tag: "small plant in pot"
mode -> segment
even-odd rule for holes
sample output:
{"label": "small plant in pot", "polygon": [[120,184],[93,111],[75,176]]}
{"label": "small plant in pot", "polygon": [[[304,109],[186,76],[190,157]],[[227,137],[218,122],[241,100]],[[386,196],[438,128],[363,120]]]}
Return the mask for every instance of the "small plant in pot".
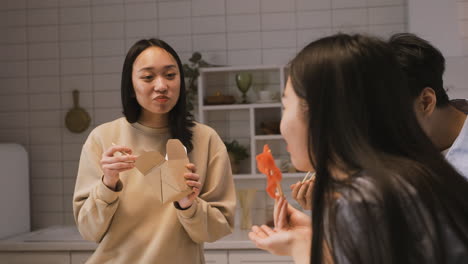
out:
{"label": "small plant in pot", "polygon": [[184,77],[188,79],[186,90],[187,106],[187,110],[190,111],[194,110],[194,105],[196,104],[195,99],[196,94],[198,89],[197,84],[197,80],[199,76],[199,69],[205,62],[201,59],[202,55],[198,52],[194,52],[192,56],[189,60],[191,64],[183,64]]}
{"label": "small plant in pot", "polygon": [[239,144],[237,140],[234,140],[230,142],[224,142],[226,146],[229,156],[231,164],[233,174],[237,174],[239,171],[239,162],[249,157],[249,155],[248,151],[246,147],[240,144]]}
{"label": "small plant in pot", "polygon": [[197,99],[196,97],[198,89],[198,78],[200,75],[199,69],[205,67],[217,67],[222,65],[211,64],[207,62],[202,58],[202,54],[196,50],[189,59],[189,62],[182,65],[185,78],[187,79],[186,84],[187,110],[191,112],[195,110],[196,103]]}

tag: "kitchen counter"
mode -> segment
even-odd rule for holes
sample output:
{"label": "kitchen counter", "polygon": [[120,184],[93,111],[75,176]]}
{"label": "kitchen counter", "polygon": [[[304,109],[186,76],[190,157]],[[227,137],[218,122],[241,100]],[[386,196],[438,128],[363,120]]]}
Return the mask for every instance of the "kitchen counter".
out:
{"label": "kitchen counter", "polygon": [[[83,240],[75,226],[55,226],[51,227],[15,236],[0,241],[0,263],[19,264],[31,263],[38,264],[85,264],[97,247],[96,243]],[[257,249],[253,243],[248,239],[248,230],[242,230],[236,229],[233,233],[213,243],[205,243],[205,249],[204,254],[206,263],[221,264],[261,263],[293,264],[292,258],[283,256],[276,256],[262,250]]]}
{"label": "kitchen counter", "polygon": [[[55,226],[43,229],[0,240],[0,251],[7,251],[11,252],[20,251],[94,251],[98,247],[96,243],[84,240],[79,233],[75,226]],[[233,233],[213,243],[205,243],[204,245],[205,249],[210,250],[237,249],[255,249],[255,245],[248,239],[248,230],[240,230],[236,229]]]}

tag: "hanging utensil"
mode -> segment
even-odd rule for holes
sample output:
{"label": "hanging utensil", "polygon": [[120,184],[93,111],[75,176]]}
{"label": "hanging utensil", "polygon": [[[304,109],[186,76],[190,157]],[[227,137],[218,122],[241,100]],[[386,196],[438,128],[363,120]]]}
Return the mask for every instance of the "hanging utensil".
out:
{"label": "hanging utensil", "polygon": [[74,89],[73,94],[73,103],[74,105],[72,109],[70,109],[66,115],[65,120],[66,127],[72,132],[75,133],[79,133],[83,132],[89,127],[91,119],[88,113],[84,109],[79,106],[79,91]]}

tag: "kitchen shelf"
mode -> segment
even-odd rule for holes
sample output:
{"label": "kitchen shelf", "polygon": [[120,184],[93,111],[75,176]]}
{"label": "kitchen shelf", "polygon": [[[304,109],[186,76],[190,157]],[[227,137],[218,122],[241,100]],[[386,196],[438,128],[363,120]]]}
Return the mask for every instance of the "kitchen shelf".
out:
{"label": "kitchen shelf", "polygon": [[283,140],[283,139],[282,135],[257,135],[253,137],[255,138],[253,139],[258,140]]}
{"label": "kitchen shelf", "polygon": [[261,103],[243,104],[239,104],[219,105],[202,105],[201,107],[201,111],[220,110],[227,110],[246,109],[267,108],[272,108],[281,107],[281,103],[277,102],[279,103]]}
{"label": "kitchen shelf", "polygon": [[232,72],[253,71],[259,71],[272,70],[276,70],[285,67],[281,65],[245,65],[241,66],[233,66],[213,67],[203,67],[198,69],[201,74],[204,73],[217,72],[215,73],[224,72]]}
{"label": "kitchen shelf", "polygon": [[[263,151],[263,144],[271,144],[273,155],[276,159],[288,160],[289,156],[282,141],[282,137],[278,134],[269,135],[270,130],[277,134],[282,112],[282,106],[280,99],[286,81],[286,67],[279,65],[251,65],[247,66],[200,68],[198,80],[198,120],[214,128],[224,141],[237,140],[240,144],[245,146],[249,152],[249,160],[241,162],[240,174],[234,175],[235,179],[264,179],[262,175],[257,172],[255,156]],[[204,100],[205,96],[219,94],[233,96],[238,102],[241,94],[238,90],[235,81],[235,75],[242,72],[250,72],[253,78],[252,85],[247,94],[249,103],[245,104],[232,104],[206,105]],[[273,102],[263,103],[258,102],[256,92],[262,90],[267,90],[271,92]],[[285,177],[301,177],[297,176],[286,174]]]}
{"label": "kitchen shelf", "polygon": [[[262,174],[234,174],[233,176],[234,180],[245,180],[262,179],[266,179],[266,176]],[[282,173],[283,180],[284,179],[302,179],[305,175],[307,173]]]}

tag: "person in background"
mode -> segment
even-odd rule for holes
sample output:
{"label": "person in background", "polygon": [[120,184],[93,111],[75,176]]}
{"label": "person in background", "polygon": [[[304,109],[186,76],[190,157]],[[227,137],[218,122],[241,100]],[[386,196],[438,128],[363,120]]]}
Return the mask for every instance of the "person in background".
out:
{"label": "person in background", "polygon": [[[212,128],[195,122],[186,109],[186,94],[181,62],[176,52],[164,41],[156,39],[145,39],[137,42],[131,47],[126,56],[123,67],[121,89],[124,117],[96,127],[90,134],[83,147],[81,155],[73,200],[74,217],[79,231],[84,238],[99,243],[98,247],[87,263],[204,263],[203,242],[212,242],[232,232],[234,224],[234,214],[236,201],[234,185],[228,155],[224,143]],[[172,138],[179,139],[187,149],[190,163],[185,166],[191,171],[182,175],[171,175],[171,177],[185,177],[186,183],[192,190],[191,194],[173,203],[162,203],[158,197],[159,190],[149,183],[147,178],[134,167],[138,155],[144,151],[158,151],[164,155],[167,141]],[[158,167],[154,173],[160,174],[162,170]]]}
{"label": "person in background", "polygon": [[408,88],[413,99],[413,104],[416,115],[420,125],[439,151],[443,153],[448,161],[463,175],[468,179],[468,101],[462,99],[450,100],[443,85],[443,74],[445,70],[445,60],[441,52],[427,41],[411,33],[400,33],[392,35],[388,42],[393,49],[400,65],[408,77]]}
{"label": "person in background", "polygon": [[301,171],[316,171],[312,202],[312,218],[289,205],[283,197],[277,197],[274,214],[275,228],[253,226],[249,236],[256,246],[276,254],[292,256],[296,263],[358,263],[362,264],[379,263],[468,263],[468,181],[447,162],[418,124],[406,78],[389,44],[376,38],[359,35],[336,34],[310,43],[291,61],[289,76],[282,100],[284,109],[281,124],[281,133],[286,141],[293,165]]}
{"label": "person in background", "polygon": [[[441,151],[449,162],[454,167],[468,179],[468,101],[464,99],[450,100],[443,86],[443,76],[445,69],[445,59],[440,51],[425,40],[411,33],[399,33],[391,36],[388,42],[392,48],[402,69],[407,76],[408,82],[408,87],[417,119],[422,128],[439,151]],[[305,209],[310,209],[313,185],[313,179],[303,183],[299,182],[291,186],[293,198]]]}

